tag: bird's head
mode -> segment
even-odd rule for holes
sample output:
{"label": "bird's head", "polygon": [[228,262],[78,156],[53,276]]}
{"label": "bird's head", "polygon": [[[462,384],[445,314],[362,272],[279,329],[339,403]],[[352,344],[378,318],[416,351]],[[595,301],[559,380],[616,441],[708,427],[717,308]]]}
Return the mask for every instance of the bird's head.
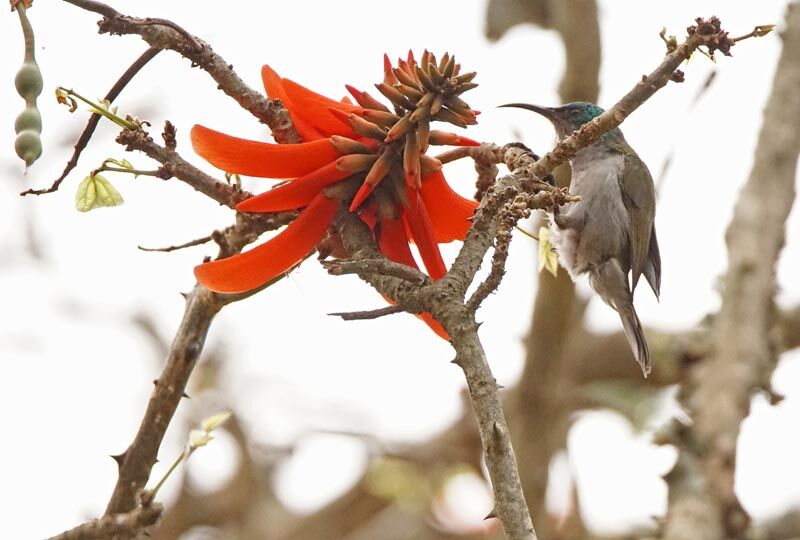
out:
{"label": "bird's head", "polygon": [[603,109],[596,105],[588,102],[573,102],[557,107],[546,107],[522,103],[512,103],[499,106],[504,107],[519,108],[531,111],[541,115],[551,121],[557,133],[558,139],[562,139],[581,127],[584,124],[603,113]]}

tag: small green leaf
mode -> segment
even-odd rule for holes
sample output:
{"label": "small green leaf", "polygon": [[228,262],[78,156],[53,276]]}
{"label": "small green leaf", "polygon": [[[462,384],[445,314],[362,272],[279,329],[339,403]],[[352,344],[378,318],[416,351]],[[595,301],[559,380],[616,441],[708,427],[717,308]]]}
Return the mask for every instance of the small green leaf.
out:
{"label": "small green leaf", "polygon": [[79,212],[87,212],[96,208],[117,206],[122,205],[124,201],[121,195],[111,183],[106,178],[99,174],[87,176],[79,185],[76,195],[76,207]]}
{"label": "small green leaf", "polygon": [[100,175],[95,175],[95,180],[97,196],[96,203],[95,203],[97,207],[112,207],[121,205],[124,201],[121,195],[111,183],[104,177]]}
{"label": "small green leaf", "polygon": [[79,212],[87,212],[95,207],[96,193],[94,179],[90,176],[88,176],[79,184],[76,195],[76,207]]}
{"label": "small green leaf", "polygon": [[558,264],[557,255],[551,240],[550,228],[542,226],[539,231],[539,248],[538,271],[541,272],[544,268],[554,276],[557,276]]}
{"label": "small green leaf", "polygon": [[133,166],[127,159],[119,160],[112,158],[106,158],[103,163],[105,165],[110,163],[119,166],[119,167],[131,170],[135,168]]}

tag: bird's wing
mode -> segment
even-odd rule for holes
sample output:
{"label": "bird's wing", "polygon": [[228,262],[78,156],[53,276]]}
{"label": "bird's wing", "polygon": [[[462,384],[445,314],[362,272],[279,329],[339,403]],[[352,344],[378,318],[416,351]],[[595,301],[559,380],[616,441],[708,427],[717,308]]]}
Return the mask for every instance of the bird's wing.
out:
{"label": "bird's wing", "polygon": [[661,272],[661,262],[659,249],[657,239],[655,225],[653,225],[649,246],[647,258],[643,269],[643,273],[655,295],[658,300],[660,296]]}
{"label": "bird's wing", "polygon": [[644,268],[648,253],[655,212],[655,193],[653,181],[649,171],[640,158],[634,154],[625,154],[624,159],[623,169],[619,179],[620,188],[624,204],[627,210],[629,218],[628,228],[629,232],[631,268],[632,272],[631,291],[635,290],[639,278]]}

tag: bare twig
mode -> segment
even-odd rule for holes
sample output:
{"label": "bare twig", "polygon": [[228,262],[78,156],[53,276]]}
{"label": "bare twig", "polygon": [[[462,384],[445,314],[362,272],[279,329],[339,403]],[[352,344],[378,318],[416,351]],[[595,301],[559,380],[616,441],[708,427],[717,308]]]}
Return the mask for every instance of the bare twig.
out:
{"label": "bare twig", "polygon": [[86,10],[101,14],[105,17],[99,24],[99,32],[115,35],[137,34],[151,46],[160,49],[169,49],[177,52],[208,73],[216,82],[219,88],[262,122],[268,125],[277,141],[285,143],[295,143],[301,141],[293,127],[290,116],[279,101],[268,99],[245,84],[228,63],[206,43],[174,23],[161,19],[131,17],[120,13],[103,3],[90,0],[63,0],[69,3]]}
{"label": "bare twig", "polygon": [[395,305],[391,305],[389,306],[372,310],[351,312],[340,312],[330,313],[327,315],[339,317],[346,321],[363,320],[367,320],[376,319],[385,316],[404,312],[405,311],[401,306]]}
{"label": "bare twig", "polygon": [[485,299],[498,288],[505,273],[505,265],[508,257],[510,244],[515,223],[523,217],[512,210],[507,210],[498,229],[494,249],[490,273],[484,281],[480,283],[466,304],[467,309],[474,313]]}
{"label": "bare twig", "polygon": [[124,145],[128,151],[137,150],[162,164],[160,178],[166,178],[175,177],[188,184],[193,188],[221,204],[235,209],[236,204],[249,197],[249,193],[241,191],[227,183],[216,179],[198,169],[182,158],[175,150],[159,145],[143,130],[125,130],[121,131],[116,140],[120,144]]}
{"label": "bare twig", "polygon": [[158,248],[149,248],[141,246],[137,246],[138,250],[149,252],[170,252],[207,243],[212,240],[212,234],[204,237],[195,239],[181,244],[166,247]]}
{"label": "bare twig", "polygon": [[[41,189],[28,189],[19,194],[25,196],[30,194],[39,195],[55,192],[69,173],[77,166],[80,156],[91,138],[100,119],[100,114],[92,113],[84,129],[74,147],[72,155],[61,174],[50,187]],[[146,64],[160,52],[159,48],[149,47],[123,74],[108,92],[104,99],[113,102],[125,87]]]}
{"label": "bare twig", "polygon": [[208,330],[214,317],[223,306],[215,294],[198,285],[186,297],[186,307],[183,318],[171,346],[164,368],[155,385],[137,435],[127,450],[117,457],[119,468],[119,477],[105,512],[106,516],[132,511],[137,505],[137,497],[149,478],[152,467],[157,460],[158,450],[167,428],[184,393],[189,376],[195,365],[203,348]]}
{"label": "bare twig", "polygon": [[430,278],[418,270],[402,264],[393,262],[385,259],[375,259],[371,260],[338,260],[322,261],[322,266],[332,275],[338,275],[357,274],[361,276],[378,275],[392,276],[415,284],[422,284],[430,282]]}

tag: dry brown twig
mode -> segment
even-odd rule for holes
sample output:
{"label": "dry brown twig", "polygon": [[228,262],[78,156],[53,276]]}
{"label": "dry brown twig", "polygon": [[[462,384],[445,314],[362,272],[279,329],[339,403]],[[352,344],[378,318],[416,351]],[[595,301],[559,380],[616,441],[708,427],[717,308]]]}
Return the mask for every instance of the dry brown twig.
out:
{"label": "dry brown twig", "polygon": [[[481,265],[482,259],[497,239],[499,225],[513,223],[531,209],[545,209],[574,200],[566,193],[540,180],[604,132],[617,126],[633,111],[670,80],[678,66],[701,45],[726,51],[727,38],[716,20],[699,21],[693,33],[614,107],[564,140],[540,160],[533,159],[527,151],[509,145],[498,151],[512,173],[496,182],[483,199],[473,225],[453,266],[443,278],[435,283],[406,269],[393,268],[377,249],[364,223],[348,212],[341,212],[334,223],[353,262],[332,262],[328,266],[335,271],[353,271],[386,296],[395,299],[404,310],[415,313],[427,311],[440,321],[451,337],[456,354],[455,362],[463,369],[475,411],[495,499],[495,511],[510,539],[535,539],[535,533],[522,489],[498,390],[479,339],[474,316],[483,292],[468,306],[463,298]],[[119,456],[120,475],[105,513],[109,516],[132,511],[137,505],[137,495],[147,482],[161,442],[201,350],[212,319],[224,305],[248,295],[217,295],[198,285],[187,296],[186,310],[136,437],[126,452]],[[102,14],[100,33],[140,35],[152,47],[177,51],[210,74],[222,90],[271,128],[277,142],[299,142],[288,115],[279,102],[269,100],[245,85],[228,64],[207,45],[170,21],[128,17],[101,3],[89,0],[64,0],[79,7]],[[117,141],[128,149],[141,151],[162,164],[165,176],[175,176],[219,203],[233,206],[246,195],[235,188],[207,176],[180,157],[174,149],[174,138],[165,137],[165,147],[156,144],[143,130],[123,130]],[[262,231],[280,225],[293,216],[280,214],[259,219],[237,214],[237,223],[227,231],[222,257],[237,252]],[[486,289],[490,292],[498,285],[505,260],[502,252],[497,258]],[[508,205],[522,195],[524,211]],[[503,250],[505,239],[498,242]]]}

